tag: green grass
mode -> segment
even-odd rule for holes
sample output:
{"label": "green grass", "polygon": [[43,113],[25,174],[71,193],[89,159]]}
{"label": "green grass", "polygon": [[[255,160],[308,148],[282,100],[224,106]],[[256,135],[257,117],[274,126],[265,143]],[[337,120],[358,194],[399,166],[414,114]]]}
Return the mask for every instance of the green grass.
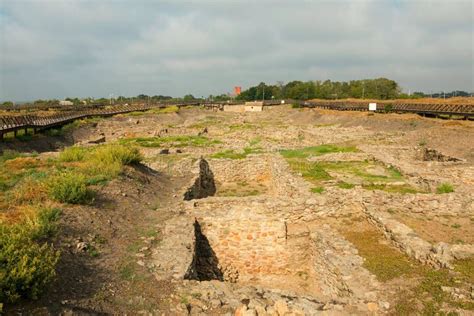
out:
{"label": "green grass", "polygon": [[253,154],[257,154],[262,153],[262,152],[261,148],[255,148],[248,147],[244,148],[243,152],[237,152],[232,149],[226,150],[212,154],[210,157],[212,158],[221,159],[245,159],[248,155]]}
{"label": "green grass", "polygon": [[342,181],[339,181],[337,185],[339,188],[346,189],[351,189],[355,187],[355,185],[353,184]]}
{"label": "green grass", "polygon": [[295,171],[300,173],[305,179],[314,183],[318,183],[321,181],[328,180],[332,179],[328,172],[319,164],[315,162],[310,162],[303,160],[289,160],[290,167]]}
{"label": "green grass", "polygon": [[[340,175],[350,175],[363,183],[362,188],[369,190],[383,190],[387,192],[403,194],[414,193],[421,193],[418,189],[414,188],[408,184],[398,185],[390,185],[391,182],[400,182],[404,180],[403,176],[399,170],[392,166],[386,167],[382,164],[375,161],[318,161],[312,162],[305,159],[312,155],[317,155],[322,152],[338,150],[334,148],[314,149],[314,146],[303,150],[293,151],[285,151],[282,153],[285,157],[291,168],[296,172],[301,173],[304,178],[316,184],[321,184],[322,182],[336,178]],[[354,184],[347,183],[344,181],[339,181],[337,185],[341,188],[346,189],[354,188]],[[385,172],[379,174],[374,174],[370,169],[376,167]]]}
{"label": "green grass", "polygon": [[14,302],[22,298],[37,299],[44,290],[46,286],[55,276],[55,266],[59,259],[59,252],[55,251],[49,243],[43,240],[53,235],[56,231],[56,222],[61,211],[57,209],[46,209],[44,208],[39,210],[39,215],[35,218],[30,218],[15,224],[10,224],[0,223],[0,302]]}
{"label": "green grass", "polygon": [[416,189],[407,184],[401,185],[395,185],[379,184],[375,184],[371,183],[369,184],[363,184],[362,187],[363,188],[367,190],[379,190],[389,192],[391,193],[408,194],[422,193],[422,191]]}
{"label": "green grass", "polygon": [[436,193],[439,194],[449,193],[454,192],[454,187],[449,183],[441,183],[436,189]]}
{"label": "green grass", "polygon": [[86,177],[81,174],[73,172],[67,172],[55,176],[49,179],[48,184],[48,193],[50,198],[59,202],[65,203],[76,204],[84,204],[89,202],[92,200],[93,196],[92,192],[87,188],[87,184]]}
{"label": "green grass", "polygon": [[358,250],[360,255],[365,258],[364,267],[366,268],[376,276],[379,281],[385,282],[404,275],[413,275],[419,267],[416,263],[411,261],[407,256],[401,253],[396,249],[379,241],[384,238],[377,231],[369,230],[361,232],[344,232],[343,234],[346,239],[355,245]]}
{"label": "green grass", "polygon": [[239,124],[232,124],[227,127],[232,131],[240,130],[251,129],[257,129],[258,126],[254,124],[250,123],[243,123]]}
{"label": "green grass", "polygon": [[260,137],[256,137],[252,139],[249,142],[249,147],[253,147],[258,144],[262,141],[262,138]]}
{"label": "green grass", "polygon": [[324,187],[314,187],[309,190],[313,193],[321,194],[325,191]]}
{"label": "green grass", "polygon": [[211,140],[206,137],[202,136],[167,136],[165,137],[157,137],[135,138],[128,138],[118,141],[122,144],[135,144],[139,146],[146,147],[160,147],[164,146],[183,147],[206,147],[221,143],[217,140]]}
{"label": "green grass", "polygon": [[72,146],[74,147],[69,147],[64,149],[59,155],[59,160],[65,162],[83,161],[85,157],[87,152],[91,150],[84,147]]}
{"label": "green grass", "polygon": [[280,151],[281,155],[286,158],[307,158],[313,156],[319,156],[330,153],[343,152],[358,152],[357,148],[353,146],[344,147],[340,147],[335,145],[328,144],[324,145],[302,148],[303,149],[283,150]]}

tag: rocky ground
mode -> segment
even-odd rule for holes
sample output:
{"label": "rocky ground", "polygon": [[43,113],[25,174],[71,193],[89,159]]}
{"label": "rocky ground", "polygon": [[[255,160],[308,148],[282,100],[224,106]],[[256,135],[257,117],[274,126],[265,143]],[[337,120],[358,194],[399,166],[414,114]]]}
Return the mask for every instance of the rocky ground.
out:
{"label": "rocky ground", "polygon": [[379,114],[291,108],[279,105],[259,113],[230,113],[199,109],[181,109],[178,113],[124,115],[86,123],[61,136],[42,137],[33,142],[8,143],[1,146],[28,151],[35,150],[47,155],[65,145],[95,146],[105,142],[122,142],[139,146],[146,159],[142,166],[127,169],[124,175],[101,188],[97,199],[91,206],[65,206],[56,245],[62,252],[57,279],[40,300],[6,307],[9,314],[45,314],[271,315],[358,314],[397,314],[474,313],[474,123],[467,121],[454,121],[422,118],[415,115]]}

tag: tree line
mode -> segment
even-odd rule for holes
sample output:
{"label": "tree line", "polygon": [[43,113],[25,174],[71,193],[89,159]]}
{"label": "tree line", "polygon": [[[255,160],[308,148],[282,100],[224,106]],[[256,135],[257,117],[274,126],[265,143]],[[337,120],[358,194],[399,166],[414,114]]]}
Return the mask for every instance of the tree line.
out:
{"label": "tree line", "polygon": [[[450,92],[441,92],[429,94],[421,92],[415,92],[409,95],[403,92],[396,81],[385,78],[355,80],[344,82],[327,80],[323,81],[292,81],[285,84],[281,81],[271,85],[262,82],[245,90],[239,95],[234,98],[237,100],[246,101],[280,99],[293,99],[297,100],[320,99],[343,99],[347,98],[366,99],[376,99],[383,100],[401,98],[414,98],[412,99],[427,97],[440,98],[463,97],[472,96],[472,93],[458,90]],[[140,94],[133,97],[120,96],[111,98],[81,98],[73,97],[64,99],[70,101],[76,106],[91,104],[102,106],[111,104],[152,103],[171,101],[184,102],[202,100],[205,98],[197,98],[191,94],[187,94],[182,97],[175,97],[164,95],[152,95]],[[28,103],[42,107],[52,107],[59,106],[60,101],[56,99],[50,100],[38,100]],[[219,95],[209,95],[206,100],[217,101],[227,101],[233,98],[230,94],[221,94]],[[13,102],[10,101],[0,102],[1,106],[14,106]]]}
{"label": "tree line", "polygon": [[273,85],[268,85],[263,82],[257,85],[244,90],[236,99],[245,101],[279,99],[294,99],[298,100],[319,99],[343,99],[347,98],[366,99],[375,99],[382,100],[402,98],[442,97],[469,96],[470,94],[464,91],[455,91],[448,93],[426,94],[422,92],[415,92],[409,95],[402,92],[400,87],[396,81],[385,78],[379,78],[375,79],[354,80],[346,82],[333,81],[329,80],[323,81],[292,81],[285,84],[280,81]]}

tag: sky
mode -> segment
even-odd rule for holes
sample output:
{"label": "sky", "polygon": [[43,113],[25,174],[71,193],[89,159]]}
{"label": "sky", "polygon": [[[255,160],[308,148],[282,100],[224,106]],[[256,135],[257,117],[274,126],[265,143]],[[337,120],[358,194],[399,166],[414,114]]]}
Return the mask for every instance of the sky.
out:
{"label": "sky", "polygon": [[197,97],[231,92],[234,86],[240,86],[244,89],[263,81],[267,83],[286,82],[293,80],[329,80],[340,81],[384,77],[396,80],[406,92],[423,91],[428,93],[455,89],[474,91],[474,0],[416,0],[288,1],[260,1],[204,0],[197,1],[107,0],[0,0],[0,100],[24,101],[38,99],[76,97],[134,96],[139,94],[180,96],[190,93]]}

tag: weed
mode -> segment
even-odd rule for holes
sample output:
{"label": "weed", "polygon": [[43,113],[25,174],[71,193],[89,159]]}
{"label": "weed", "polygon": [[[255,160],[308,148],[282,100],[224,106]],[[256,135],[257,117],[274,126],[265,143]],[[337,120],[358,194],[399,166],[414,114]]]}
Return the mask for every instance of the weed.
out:
{"label": "weed", "polygon": [[2,163],[8,160],[14,159],[20,157],[24,157],[25,155],[18,152],[18,151],[6,149],[6,151],[5,149],[0,157],[0,163]]}
{"label": "weed", "polygon": [[211,140],[206,137],[202,136],[167,136],[165,137],[158,137],[136,138],[132,138],[124,139],[120,140],[120,143],[125,144],[129,143],[138,145],[144,147],[160,147],[164,145],[178,147],[203,147],[210,146],[221,142],[217,140]]}
{"label": "weed", "polygon": [[309,190],[314,193],[321,194],[325,191],[324,187],[314,187]]}
{"label": "weed", "polygon": [[122,279],[128,281],[134,280],[136,276],[136,274],[134,262],[131,261],[131,260],[121,264],[119,268],[119,274],[121,278]]}
{"label": "weed", "polygon": [[454,190],[453,186],[449,183],[441,183],[436,189],[436,193],[441,194],[454,192]]}
{"label": "weed", "polygon": [[70,162],[83,161],[85,157],[88,150],[87,148],[74,146],[73,147],[69,147],[60,152],[59,156],[59,160],[63,162]]}
{"label": "weed", "polygon": [[346,189],[351,189],[355,187],[355,185],[353,184],[342,181],[339,181],[337,185],[339,188]]}
{"label": "weed", "polygon": [[420,147],[423,147],[427,145],[427,141],[425,139],[421,139],[418,144]]}
{"label": "weed", "polygon": [[46,243],[41,243],[36,239],[46,237],[51,231],[52,223],[56,220],[58,211],[44,211],[38,221],[34,224],[25,222],[9,225],[0,223],[0,269],[0,301],[5,302],[14,302],[21,298],[29,298],[36,299],[44,289],[46,285],[55,275],[55,267],[59,257],[59,253]]}
{"label": "weed", "polygon": [[364,262],[364,266],[375,275],[380,281],[385,282],[400,276],[413,274],[417,271],[417,267],[406,255],[402,254],[397,250],[390,246],[379,242],[382,237],[378,232],[370,230],[362,232],[343,232],[344,236],[352,243],[355,245],[358,250],[360,255],[366,259]]}
{"label": "weed", "polygon": [[100,253],[99,253],[98,249],[94,246],[92,245],[88,245],[87,249],[87,253],[92,257],[94,258],[98,257]]}
{"label": "weed", "polygon": [[74,172],[65,172],[57,175],[48,180],[48,193],[50,197],[54,200],[65,203],[78,204],[83,204],[91,201],[92,197],[92,193],[87,187],[86,177],[84,175]]}
{"label": "weed", "polygon": [[248,155],[262,153],[261,149],[260,148],[256,148],[246,147],[243,152],[236,152],[232,149],[222,151],[214,154],[210,156],[211,158],[224,159],[245,159]]}
{"label": "weed", "polygon": [[401,185],[397,185],[377,184],[371,183],[369,184],[363,184],[362,187],[367,190],[380,190],[392,193],[407,194],[411,194],[420,193],[420,191],[414,188],[407,184]]}
{"label": "weed", "polygon": [[308,180],[315,182],[332,179],[332,178],[318,163],[314,162],[309,162],[302,160],[290,160],[289,162],[290,166],[293,170],[302,174],[302,176]]}
{"label": "weed", "polygon": [[249,146],[252,147],[258,144],[262,141],[261,137],[257,137],[255,138],[251,140],[250,139]]}
{"label": "weed", "polygon": [[323,145],[311,147],[301,148],[303,149],[285,150],[281,150],[280,152],[283,157],[288,158],[307,158],[313,156],[318,156],[323,155],[328,153],[343,152],[358,152],[357,148],[352,146],[346,147],[340,147],[333,145],[329,144],[327,145]]}

